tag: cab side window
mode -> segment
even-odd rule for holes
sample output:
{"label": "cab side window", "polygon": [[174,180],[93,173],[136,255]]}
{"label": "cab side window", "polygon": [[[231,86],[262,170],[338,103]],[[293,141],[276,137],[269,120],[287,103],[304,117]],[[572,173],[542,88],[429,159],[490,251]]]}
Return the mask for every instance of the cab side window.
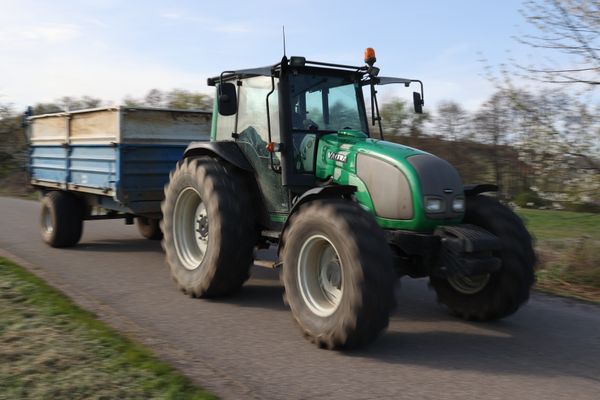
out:
{"label": "cab side window", "polygon": [[[253,78],[244,79],[239,91],[239,101],[238,112],[237,133],[239,134],[238,143],[243,144],[250,147],[255,156],[262,159],[270,159],[270,153],[267,152],[266,147],[269,141],[268,132],[267,106],[266,103],[267,96],[272,88],[271,77],[255,77]],[[271,141],[280,142],[279,121],[278,100],[277,93],[273,92],[269,97],[269,114],[271,125]]]}

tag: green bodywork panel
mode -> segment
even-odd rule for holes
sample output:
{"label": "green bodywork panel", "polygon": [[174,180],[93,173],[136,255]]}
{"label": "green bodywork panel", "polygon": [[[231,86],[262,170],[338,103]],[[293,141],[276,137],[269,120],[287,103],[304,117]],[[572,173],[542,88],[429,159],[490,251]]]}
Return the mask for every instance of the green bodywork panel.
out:
{"label": "green bodywork panel", "polygon": [[[418,175],[412,166],[406,159],[411,156],[426,153],[410,147],[394,143],[367,137],[363,132],[357,131],[341,131],[320,137],[316,158],[316,176],[321,179],[327,179],[332,178],[335,183],[343,185],[349,185],[357,187],[356,198],[363,208],[375,215],[375,208],[367,187],[363,181],[357,176],[356,165],[357,154],[361,153],[377,158],[390,164],[401,171],[407,178],[412,191],[413,215],[411,219],[403,220],[394,220],[376,216],[377,223],[384,229],[398,229],[425,232],[430,232],[439,225],[445,225],[458,223],[462,220],[436,220],[427,218],[424,212],[423,198]],[[335,154],[341,155],[336,158]]]}

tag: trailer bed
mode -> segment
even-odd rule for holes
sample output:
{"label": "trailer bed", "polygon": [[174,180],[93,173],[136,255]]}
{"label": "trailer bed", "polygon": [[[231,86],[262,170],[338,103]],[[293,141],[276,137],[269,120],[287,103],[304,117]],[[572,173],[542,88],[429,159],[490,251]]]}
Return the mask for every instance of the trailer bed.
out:
{"label": "trailer bed", "polygon": [[163,186],[168,182],[169,174],[191,141],[209,141],[211,113],[201,111],[163,109],[136,107],[107,107],[101,108],[42,115],[29,118],[29,169],[32,184],[43,191],[58,189],[95,195],[97,205],[114,210],[141,215],[160,212],[160,202],[163,197]]}

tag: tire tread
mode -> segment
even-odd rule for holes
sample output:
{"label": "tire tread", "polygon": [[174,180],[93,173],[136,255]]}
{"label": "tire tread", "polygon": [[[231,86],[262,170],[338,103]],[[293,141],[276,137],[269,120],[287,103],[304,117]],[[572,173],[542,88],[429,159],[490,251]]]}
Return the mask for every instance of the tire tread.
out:
{"label": "tire tread", "polygon": [[[395,279],[391,265],[391,259],[388,246],[382,231],[371,216],[354,203],[346,200],[329,199],[312,201],[303,206],[295,213],[291,217],[288,227],[283,235],[283,247],[282,251],[284,262],[282,278],[286,292],[285,297],[292,311],[295,321],[301,329],[305,337],[320,347],[329,349],[350,348],[358,347],[372,341],[388,326],[389,316],[395,305],[394,290]],[[349,299],[351,310],[347,315],[334,314],[337,319],[334,328],[323,332],[315,331],[311,324],[304,320],[298,309],[303,301],[294,290],[290,290],[295,283],[294,276],[295,269],[289,266],[297,260],[295,241],[302,233],[304,224],[333,224],[339,236],[350,243],[347,259],[357,261],[360,269],[352,281],[358,286],[358,291],[353,291],[354,298]]]}
{"label": "tire tread", "polygon": [[[196,158],[187,158],[179,162],[170,176],[170,181],[165,187],[165,199],[162,204],[163,220],[161,226],[164,234],[163,245],[172,277],[182,291],[190,296],[206,298],[224,296],[237,292],[249,277],[249,271],[253,258],[253,250],[256,240],[251,200],[247,190],[247,178],[238,170],[219,159],[204,156]],[[178,193],[172,184],[182,180],[198,183],[209,215],[212,243],[209,239],[209,248],[205,257],[198,269],[205,269],[202,275],[194,276],[180,264],[173,242],[172,227],[173,229],[172,213]]]}
{"label": "tire tread", "polygon": [[453,289],[446,279],[431,277],[430,284],[436,290],[439,302],[447,306],[454,315],[467,320],[478,321],[486,321],[499,319],[510,315],[517,311],[521,305],[528,300],[530,291],[535,279],[534,269],[536,260],[536,256],[533,247],[533,239],[525,227],[522,220],[511,210],[493,198],[487,196],[479,195],[467,199],[467,211],[465,217],[465,222],[479,226],[491,232],[500,238],[502,245],[502,250],[496,255],[502,259],[502,268],[491,275],[490,282],[482,291],[468,296]]}

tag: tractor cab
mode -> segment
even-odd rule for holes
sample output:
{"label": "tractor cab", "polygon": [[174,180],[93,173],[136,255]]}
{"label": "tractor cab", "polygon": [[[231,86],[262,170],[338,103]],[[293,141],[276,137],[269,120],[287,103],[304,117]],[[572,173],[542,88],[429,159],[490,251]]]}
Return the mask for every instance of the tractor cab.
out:
{"label": "tractor cab", "polygon": [[[421,112],[423,87],[419,80],[377,77],[379,69],[373,66],[375,59],[373,50],[368,48],[365,57],[366,66],[355,66],[309,61],[302,57],[283,57],[280,63],[266,67],[223,72],[220,76],[208,79],[208,84],[217,88],[217,98],[213,115],[212,141],[235,141],[255,171],[259,185],[271,212],[289,213],[292,197],[316,186],[323,180],[316,174],[318,161],[317,152],[320,140],[324,135],[336,134],[361,138],[372,137],[369,125],[378,125],[377,137],[383,139],[375,87],[380,84],[401,83],[407,86],[414,82],[421,84],[421,92],[415,94],[415,110]],[[371,118],[368,118],[362,91],[365,86],[370,86]]]}

